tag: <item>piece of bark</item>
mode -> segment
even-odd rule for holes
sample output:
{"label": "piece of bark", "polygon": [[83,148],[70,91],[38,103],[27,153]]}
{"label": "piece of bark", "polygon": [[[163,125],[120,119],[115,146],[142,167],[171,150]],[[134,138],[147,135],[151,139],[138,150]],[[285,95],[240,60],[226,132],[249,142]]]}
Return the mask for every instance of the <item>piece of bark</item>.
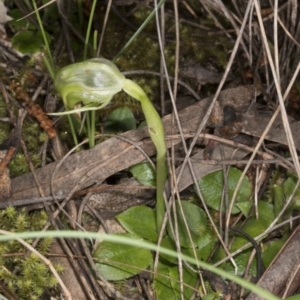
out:
{"label": "piece of bark", "polygon": [[[65,195],[85,176],[87,176],[86,180],[80,184],[80,189],[90,186],[97,181],[102,181],[119,171],[144,160],[144,155],[137,149],[129,143],[115,137],[101,143],[92,149],[72,155],[66,159],[58,171],[55,177],[53,191],[55,195]],[[196,130],[205,114],[208,107],[212,100],[211,96],[180,112],[179,115],[184,132],[190,134]],[[40,196],[33,177],[31,173],[12,179],[12,191],[11,200],[34,198]],[[254,94],[254,88],[251,86],[239,86],[241,87],[226,90],[221,92],[219,99],[224,105],[229,103],[237,108],[246,106],[251,100]],[[142,149],[149,155],[155,154],[155,148],[149,137],[147,128],[131,131],[119,135],[139,144]],[[50,195],[50,186],[51,178],[57,163],[52,163],[42,168],[35,171],[46,196]],[[171,114],[163,118],[166,135],[178,133],[177,126],[172,128]],[[180,139],[172,141],[173,144],[178,144]],[[167,147],[171,146],[171,140],[167,142]]]}
{"label": "piece of bark", "polygon": [[[262,288],[269,291],[277,296],[281,297],[289,280],[291,275],[295,269],[299,266],[300,262],[300,256],[298,255],[300,247],[300,226],[298,226],[290,237],[285,244],[285,245],[281,250],[260,279],[257,285]],[[251,293],[245,300],[263,300],[265,299],[253,293]],[[299,285],[299,280],[295,286],[295,290],[293,291],[289,290],[291,295],[297,289]],[[297,276],[299,277],[299,270]]]}
{"label": "piece of bark", "polygon": [[[192,161],[193,169],[197,180],[210,173],[221,169],[221,165],[211,165],[203,163],[204,150],[202,150],[197,153],[191,157]],[[235,147],[227,146],[223,146],[223,158],[220,153],[220,148],[221,147],[217,146],[211,158],[211,159],[216,160],[240,160],[246,156],[250,152],[245,150],[239,149],[237,151]],[[187,164],[184,169],[182,174],[181,179],[177,185],[178,191],[182,191],[189,186],[194,183],[194,181],[190,169]],[[165,187],[166,193],[169,197],[169,184],[167,183]],[[181,170],[181,166],[175,169],[177,175]],[[198,163],[197,160],[202,160],[202,162]]]}
{"label": "piece of bark", "polygon": [[[238,114],[238,116],[242,122],[243,126],[241,132],[254,136],[259,138],[268,124],[274,112],[267,112],[259,110],[259,105],[254,104],[248,114]],[[266,136],[266,139],[272,141],[285,145],[287,145],[287,141],[280,115],[275,120],[271,129]],[[211,172],[221,169],[221,167],[219,166],[193,162],[193,168],[196,178],[199,179]],[[180,180],[177,186],[178,191],[182,191],[194,182],[188,165],[186,165]],[[239,149],[234,153],[234,157],[231,158],[231,154],[237,148],[226,146],[224,150],[225,155],[224,159],[241,159],[246,156],[249,152]],[[300,151],[300,137],[298,133],[300,129],[300,123],[290,118],[289,121],[296,148]],[[199,160],[203,160],[203,152],[202,150],[190,158],[194,161]],[[221,158],[218,152],[216,152],[211,159],[220,160]],[[181,165],[176,170],[176,174],[180,173]],[[169,184],[166,184],[166,190],[168,195]],[[242,110],[242,105],[238,106],[239,110]]]}
{"label": "piece of bark", "polygon": [[[143,189],[141,184],[140,184],[133,178],[125,178],[121,180],[120,184],[124,188],[119,189],[117,184],[115,188],[109,189],[94,193],[89,199],[89,204],[95,209],[100,212],[103,219],[112,219],[118,214],[128,209],[133,206],[152,204],[154,204],[155,194],[155,189]],[[129,202],[128,199],[132,199]]]}
{"label": "piece of bark", "polygon": [[50,249],[49,253],[53,253],[58,256],[51,257],[51,262],[59,264],[64,267],[66,271],[59,275],[70,292],[72,296],[72,300],[76,300],[95,299],[93,292],[87,285],[84,287],[80,285],[84,284],[76,277],[76,273],[73,268],[75,268],[70,261],[66,256],[61,246],[55,239]]}
{"label": "piece of bark", "polygon": [[[11,193],[11,183],[10,174],[8,168],[6,168],[1,172],[0,173],[0,198],[1,200],[9,197]],[[0,162],[2,162],[3,153],[2,152],[4,151],[0,151]]]}
{"label": "piece of bark", "polygon": [[9,197],[11,193],[11,182],[9,169],[6,167],[14,156],[15,156],[18,149],[21,138],[22,130],[22,126],[24,119],[26,115],[26,110],[20,109],[18,113],[18,119],[15,128],[11,132],[7,139],[0,145],[0,200],[4,199]]}
{"label": "piece of bark", "polygon": [[[222,80],[223,74],[220,73],[216,70],[212,70],[205,68],[200,64],[193,61],[188,61],[185,65],[180,67],[180,74],[181,76],[190,78],[195,79],[198,83],[202,85],[207,83],[218,84]],[[231,80],[233,79],[232,75],[230,75],[225,79],[227,80]]]}
{"label": "piece of bark", "polygon": [[[76,184],[80,182],[79,190],[97,183],[116,173],[144,160],[144,155],[134,146],[129,143],[114,137],[98,145],[92,149],[75,154],[68,157],[55,175],[53,191],[55,195],[66,195]],[[184,134],[190,134],[195,132],[202,120],[214,96],[205,99],[179,112],[179,116]],[[241,86],[239,87],[226,90],[221,92],[218,100],[224,105],[229,105],[233,106],[238,110],[244,109],[250,102],[254,94],[254,88],[251,86]],[[12,191],[11,200],[39,197],[39,193],[31,173],[12,179]],[[149,155],[155,154],[155,148],[150,139],[146,127],[145,129],[129,131],[119,136],[128,139],[136,143]],[[242,116],[244,124],[244,132],[258,136],[263,132],[264,126],[269,120],[272,115],[258,115],[254,113],[253,115]],[[50,196],[50,183],[53,172],[57,163],[52,163],[42,168],[35,171],[39,179],[46,196]],[[285,134],[279,117],[272,128],[268,138],[273,141],[286,144]],[[171,114],[163,118],[166,135],[179,133],[176,125],[172,129]],[[300,149],[300,138],[296,135],[299,130],[299,122],[291,124],[295,139],[296,147]],[[177,140],[167,140],[167,147],[180,143],[179,137]]]}

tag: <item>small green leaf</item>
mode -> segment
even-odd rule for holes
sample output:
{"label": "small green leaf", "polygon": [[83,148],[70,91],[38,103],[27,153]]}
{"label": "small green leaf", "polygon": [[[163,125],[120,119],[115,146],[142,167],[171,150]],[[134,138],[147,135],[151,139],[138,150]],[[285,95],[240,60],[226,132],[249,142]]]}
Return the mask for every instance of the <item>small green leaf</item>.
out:
{"label": "small green leaf", "polygon": [[129,108],[125,106],[126,107],[117,108],[112,111],[108,116],[107,120],[104,124],[104,132],[107,133],[116,133],[128,131],[134,129],[136,129],[136,122],[135,118],[133,114]]}
{"label": "small green leaf", "polygon": [[[188,248],[192,247],[198,244],[199,239],[206,233],[207,229],[207,218],[205,212],[201,208],[194,204],[190,203],[186,201],[181,201],[182,209],[192,238],[192,242],[190,239],[178,204],[176,205],[178,228],[178,233],[181,246]],[[173,237],[170,225],[168,225],[168,230],[170,237],[174,240],[175,238]]]}
{"label": "small green leaf", "polygon": [[138,125],[138,129],[141,129],[147,126],[147,122],[145,120],[143,121]]}
{"label": "small green leaf", "polygon": [[215,293],[210,293],[206,295],[201,298],[201,300],[213,300],[220,299],[220,297],[216,297]]}
{"label": "small green leaf", "polygon": [[[282,185],[280,184],[274,184],[272,188],[273,188],[274,196],[274,210],[275,216],[278,216],[284,206],[285,203],[284,198],[284,190]],[[278,220],[279,224],[282,220],[282,215]]]}
{"label": "small green leaf", "polygon": [[[208,174],[198,181],[199,186],[203,195],[205,201],[208,206],[218,211],[220,210],[222,196],[224,185],[223,171],[221,170]],[[227,179],[228,185],[229,201],[231,201],[234,191],[241,176],[242,172],[235,168],[230,168]],[[236,198],[236,203],[243,202],[247,201],[251,195],[252,187],[249,178],[245,177],[242,182]],[[235,203],[232,210],[232,214],[240,213],[240,210]]]}
{"label": "small green leaf", "polygon": [[[27,18],[23,18],[24,16],[24,14],[19,10],[21,9],[13,9],[9,11],[9,15],[14,19],[10,21],[7,23],[15,29],[15,31],[26,30],[33,30],[37,28],[32,24],[29,22]],[[22,18],[24,19],[20,20],[18,20]]]}
{"label": "small green leaf", "polygon": [[150,163],[139,163],[129,168],[129,170],[136,180],[140,183],[147,186],[155,186],[156,184],[156,176],[155,172]]}
{"label": "small green leaf", "polygon": [[157,232],[155,212],[151,208],[144,206],[135,206],[130,208],[116,217],[121,224],[127,231],[145,239],[156,242],[158,240],[158,236]]}
{"label": "small green leaf", "polygon": [[[104,277],[107,280],[122,280],[135,275],[147,268],[151,264],[152,260],[152,255],[149,250],[132,246],[110,242],[105,240],[104,242],[100,243],[93,255],[93,257],[97,259],[96,265],[99,271]],[[121,236],[126,236],[134,239],[138,238],[131,234],[118,234]]]}
{"label": "small green leaf", "polygon": [[[46,22],[48,21],[49,22],[59,19],[59,15],[57,7],[57,5],[48,5],[44,7],[43,12],[43,21]],[[45,4],[49,2],[48,0],[43,0],[43,4]],[[53,20],[48,20],[51,19]],[[74,24],[73,22],[72,24]]]}
{"label": "small green leaf", "polygon": [[297,294],[295,295],[284,299],[287,300],[299,300],[300,298],[300,294]]}
{"label": "small green leaf", "polygon": [[[17,50],[24,54],[29,54],[27,55],[33,54],[43,49],[44,43],[43,37],[41,32],[36,32],[26,30],[28,31],[21,31],[15,34],[12,39],[12,46]],[[49,34],[45,32],[45,33],[49,43],[50,41],[50,36]]]}

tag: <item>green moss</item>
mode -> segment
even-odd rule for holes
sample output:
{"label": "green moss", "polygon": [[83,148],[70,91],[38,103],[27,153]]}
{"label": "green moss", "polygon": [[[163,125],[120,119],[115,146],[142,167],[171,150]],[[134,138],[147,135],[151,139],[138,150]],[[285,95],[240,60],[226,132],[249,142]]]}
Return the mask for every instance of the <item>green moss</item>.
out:
{"label": "green moss", "polygon": [[20,175],[26,173],[30,171],[29,165],[28,165],[24,154],[20,153],[17,153],[14,159],[10,162],[9,167],[12,176],[15,176]]}
{"label": "green moss", "polygon": [[[39,299],[47,291],[56,287],[57,285],[57,281],[50,271],[47,265],[35,254],[27,255],[27,249],[17,241],[1,242],[0,245],[0,256],[2,260],[0,270],[0,279],[5,286],[11,291],[18,296],[18,299]],[[0,211],[0,228],[15,232],[35,230],[41,230],[47,221],[47,216],[44,211],[36,212],[32,214],[27,212],[23,209],[19,210],[19,211],[12,207],[10,207]],[[52,239],[42,239],[36,249],[46,256],[52,243]],[[59,265],[54,265],[58,272],[63,272],[63,267]],[[32,243],[34,240],[26,240],[27,243]],[[17,253],[23,254],[16,257]]]}
{"label": "green moss", "polygon": [[0,127],[0,144],[2,144],[8,137],[11,130],[11,125],[7,122],[1,122]]}
{"label": "green moss", "polygon": [[0,117],[5,117],[9,114],[8,113],[6,106],[6,103],[3,98],[4,97],[0,96]]}

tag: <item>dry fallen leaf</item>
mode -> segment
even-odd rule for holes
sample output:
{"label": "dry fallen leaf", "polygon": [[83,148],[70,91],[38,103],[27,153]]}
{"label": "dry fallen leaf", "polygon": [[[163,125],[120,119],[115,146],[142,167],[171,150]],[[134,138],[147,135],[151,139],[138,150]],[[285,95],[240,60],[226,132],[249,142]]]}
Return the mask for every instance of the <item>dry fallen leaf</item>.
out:
{"label": "dry fallen leaf", "polygon": [[[11,190],[11,184],[9,170],[6,166],[0,173],[0,200],[4,199],[10,196]],[[0,165],[5,158],[7,151],[8,150],[1,150],[0,153]]]}

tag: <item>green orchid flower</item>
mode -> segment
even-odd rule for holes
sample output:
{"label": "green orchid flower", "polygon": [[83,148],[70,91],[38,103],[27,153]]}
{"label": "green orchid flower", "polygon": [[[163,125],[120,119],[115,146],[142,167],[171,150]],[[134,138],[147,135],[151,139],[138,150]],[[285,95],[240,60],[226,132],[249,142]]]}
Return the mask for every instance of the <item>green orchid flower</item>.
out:
{"label": "green orchid flower", "polygon": [[[165,210],[163,195],[165,180],[166,182],[166,167],[165,163],[166,157],[166,148],[163,124],[160,117],[149,99],[141,87],[134,82],[128,79],[118,70],[117,66],[110,61],[103,58],[96,58],[67,66],[58,71],[54,80],[54,85],[61,96],[65,105],[66,111],[61,113],[54,113],[51,115],[68,115],[75,113],[100,109],[108,105],[114,95],[122,90],[140,102],[147,123],[150,136],[157,150],[157,200],[156,209],[158,230],[160,230],[163,221]],[[79,103],[83,103],[84,107],[74,109],[75,105]],[[71,130],[74,132],[74,128]]]}
{"label": "green orchid flower", "polygon": [[[76,112],[91,110],[96,110],[106,106],[111,100],[114,95],[122,90],[126,79],[114,64],[108,60],[101,58],[97,59],[91,59],[84,62],[76,63],[65,67],[59,70],[55,77],[54,84],[56,89],[61,96],[68,111],[59,114],[68,114]],[[87,106],[71,111],[76,104],[81,102]]]}

